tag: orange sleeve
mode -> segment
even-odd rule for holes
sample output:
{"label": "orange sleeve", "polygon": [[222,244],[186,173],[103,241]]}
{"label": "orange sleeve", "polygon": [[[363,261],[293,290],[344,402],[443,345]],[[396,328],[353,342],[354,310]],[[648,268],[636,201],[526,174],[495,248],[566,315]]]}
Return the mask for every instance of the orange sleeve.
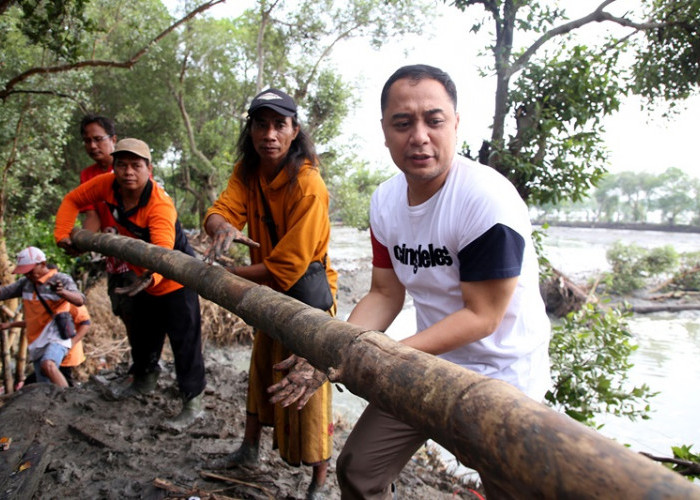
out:
{"label": "orange sleeve", "polygon": [[[305,272],[311,262],[315,260],[322,260],[327,251],[330,237],[330,223],[328,211],[329,199],[325,184],[316,170],[309,169],[301,172],[297,181],[302,192],[298,198],[291,200],[287,207],[271,207],[275,220],[286,220],[286,228],[278,243],[263,262],[283,290],[288,290]],[[286,211],[286,217],[282,218],[277,213],[280,209]]]}
{"label": "orange sleeve", "polygon": [[226,187],[212,206],[208,209],[204,221],[204,225],[210,215],[215,214],[221,215],[224,219],[237,229],[242,230],[246,224],[248,219],[248,191],[237,174],[238,165],[237,164],[229,179]]}
{"label": "orange sleeve", "polygon": [[[175,226],[177,219],[177,212],[169,197],[166,201],[163,197],[168,197],[165,193],[159,190],[153,205],[147,212],[147,219],[143,225],[140,220],[135,223],[149,227],[151,243],[169,249],[173,249],[175,244]],[[155,288],[163,282],[164,278],[161,274],[153,273],[153,282],[150,288]],[[155,188],[153,195],[156,195]]]}
{"label": "orange sleeve", "polygon": [[90,322],[91,318],[87,309],[86,306],[76,306],[71,303],[70,310],[70,314],[72,315],[74,322],[76,326],[86,322]]}
{"label": "orange sleeve", "polygon": [[80,185],[68,193],[64,198],[57,212],[56,217],[54,235],[56,241],[69,237],[79,213],[84,209],[101,201],[106,201],[111,200],[112,185],[114,178],[113,174],[105,174],[94,178]]}

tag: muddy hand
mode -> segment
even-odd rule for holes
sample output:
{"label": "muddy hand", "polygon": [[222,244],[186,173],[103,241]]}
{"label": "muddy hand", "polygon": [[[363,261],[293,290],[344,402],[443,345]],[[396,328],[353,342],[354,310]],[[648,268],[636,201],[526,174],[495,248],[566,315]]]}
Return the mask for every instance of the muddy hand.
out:
{"label": "muddy hand", "polygon": [[147,271],[138,278],[138,279],[128,286],[122,287],[116,287],[114,290],[115,293],[121,295],[127,295],[132,297],[148,287],[152,283],[153,279],[152,277],[153,273],[152,271]]}
{"label": "muddy hand", "polygon": [[290,370],[289,372],[280,382],[269,387],[266,391],[274,395],[269,399],[272,404],[280,403],[284,408],[295,403],[298,410],[301,410],[316,391],[327,379],[326,375],[312,366],[303,358],[293,355],[285,360],[274,365],[273,369],[280,371]]}
{"label": "muddy hand", "polygon": [[49,283],[50,288],[59,296],[63,298],[64,287],[62,282],[57,280],[56,281],[50,282]]}
{"label": "muddy hand", "polygon": [[212,262],[224,255],[229,248],[232,242],[244,243],[250,247],[260,247],[258,243],[247,237],[240,231],[227,223],[223,223],[217,228],[212,237],[212,243],[205,253],[203,258],[207,262]]}
{"label": "muddy hand", "polygon": [[73,244],[71,238],[63,238],[57,242],[57,246],[63,249],[65,253],[71,256],[79,256],[82,252],[77,249]]}

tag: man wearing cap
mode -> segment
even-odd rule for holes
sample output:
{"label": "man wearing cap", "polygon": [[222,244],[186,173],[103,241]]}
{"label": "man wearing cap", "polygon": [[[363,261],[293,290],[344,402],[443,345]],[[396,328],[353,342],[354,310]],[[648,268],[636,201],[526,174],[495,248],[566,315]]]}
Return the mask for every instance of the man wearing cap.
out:
{"label": "man wearing cap", "polygon": [[[250,246],[251,265],[228,268],[234,274],[284,292],[297,282],[312,262],[325,262],[325,273],[333,297],[336,290],[337,275],[327,258],[330,230],[328,192],[318,170],[318,159],[310,140],[299,124],[296,105],[291,97],[278,89],[271,88],[256,95],[249,108],[247,121],[237,141],[238,159],[227,186],[207,213],[203,227],[213,240],[205,256],[210,259],[227,250],[233,240]],[[274,446],[278,447],[282,458],[291,465],[309,465],[313,467],[313,477],[305,497],[324,498],[327,466],[331,456],[333,426],[331,408],[331,387],[327,381],[299,394],[270,399],[267,388],[280,381],[288,370],[313,377],[318,374],[306,361],[291,354],[286,348],[263,332],[256,330],[250,367],[245,434],[240,448],[232,454],[210,463],[209,467],[224,468],[253,464],[257,461],[261,426],[274,426]],[[247,223],[250,239],[241,232]],[[329,313],[334,314],[335,306],[331,304]],[[315,378],[322,382],[326,379],[322,375]]]}
{"label": "man wearing cap", "polygon": [[[50,382],[60,387],[69,387],[66,379],[59,369],[66,354],[79,339],[62,339],[52,315],[69,311],[70,305],[81,306],[85,299],[70,276],[47,267],[45,252],[35,247],[28,247],[17,254],[17,267],[11,272],[25,276],[11,284],[0,288],[0,300],[22,297],[28,345],[29,360],[33,362],[36,376],[38,382]],[[50,314],[47,307],[52,311]]]}
{"label": "man wearing cap", "polygon": [[[80,124],[80,132],[84,145],[87,154],[95,163],[83,169],[80,174],[80,184],[84,183],[97,176],[113,172],[113,159],[112,155],[117,139],[115,125],[110,118],[98,115],[88,114],[83,117]],[[114,291],[118,288],[131,285],[137,278],[134,272],[130,270],[127,263],[111,256],[105,256],[105,267],[107,274],[108,293],[114,314],[120,317],[128,332],[133,315],[133,298],[125,294],[118,294]],[[99,203],[93,206],[86,207],[80,212],[84,215],[83,228],[94,232],[103,231],[113,231],[116,227],[116,223],[106,203]]]}
{"label": "man wearing cap", "polygon": [[[204,364],[201,349],[201,326],[199,300],[194,291],[160,275],[129,264],[140,278],[133,286],[120,290],[134,296],[134,320],[128,335],[133,362],[129,371],[134,378],[129,385],[113,395],[118,398],[150,393],[156,388],[160,370],[159,361],[166,334],[169,338],[175,360],[176,377],[184,406],[180,414],[163,425],[169,429],[179,432],[203,416],[202,397],[205,384]],[[190,255],[194,254],[180,225],[174,203],[161,187],[151,180],[152,173],[151,154],[147,144],[137,139],[129,138],[118,141],[112,154],[114,158],[114,172],[96,177],[76,188],[66,195],[57,213],[54,235],[58,245],[70,252],[75,250],[69,237],[78,214],[83,207],[103,202],[107,204],[116,222],[118,234],[143,240],[158,246],[181,251]]]}

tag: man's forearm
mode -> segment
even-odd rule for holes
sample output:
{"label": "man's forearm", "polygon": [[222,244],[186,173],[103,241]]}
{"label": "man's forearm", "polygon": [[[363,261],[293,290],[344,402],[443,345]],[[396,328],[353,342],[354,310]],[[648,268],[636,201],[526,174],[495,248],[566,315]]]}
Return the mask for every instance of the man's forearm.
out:
{"label": "man's forearm", "polygon": [[401,343],[427,353],[436,355],[451,351],[465,345],[482,339],[493,333],[494,329],[492,322],[484,321],[466,307],[453,313],[426,329],[402,340]]}
{"label": "man's forearm", "polygon": [[347,322],[370,330],[385,331],[399,314],[403,306],[403,296],[400,301],[390,297],[387,297],[379,293],[371,291],[360,300],[349,316]]}
{"label": "man's forearm", "polygon": [[59,295],[63,298],[69,302],[74,305],[79,306],[83,305],[85,300],[84,296],[81,292],[75,291],[69,291],[65,290]]}

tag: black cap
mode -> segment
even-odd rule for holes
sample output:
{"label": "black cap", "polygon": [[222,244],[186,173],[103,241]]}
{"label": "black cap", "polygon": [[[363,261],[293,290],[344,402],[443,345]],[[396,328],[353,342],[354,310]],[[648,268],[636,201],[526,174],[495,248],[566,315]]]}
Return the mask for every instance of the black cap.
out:
{"label": "black cap", "polygon": [[259,109],[267,107],[279,113],[284,116],[296,116],[297,112],[297,107],[292,98],[288,95],[280,90],[272,88],[263,91],[254,98],[248,110],[248,114],[249,116]]}

